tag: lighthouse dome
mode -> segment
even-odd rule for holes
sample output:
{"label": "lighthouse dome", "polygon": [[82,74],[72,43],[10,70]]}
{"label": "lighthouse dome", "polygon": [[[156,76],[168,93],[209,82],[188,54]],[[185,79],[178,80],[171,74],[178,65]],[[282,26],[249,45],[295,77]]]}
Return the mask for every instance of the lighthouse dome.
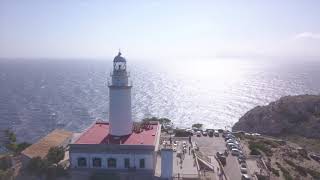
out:
{"label": "lighthouse dome", "polygon": [[119,52],[117,56],[114,58],[114,62],[126,62],[126,59],[125,58],[121,56],[121,52]]}

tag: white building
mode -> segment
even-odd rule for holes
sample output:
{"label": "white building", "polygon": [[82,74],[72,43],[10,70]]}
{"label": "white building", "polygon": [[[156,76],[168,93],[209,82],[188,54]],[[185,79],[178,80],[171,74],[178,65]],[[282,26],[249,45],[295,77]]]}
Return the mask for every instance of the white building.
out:
{"label": "white building", "polygon": [[114,59],[113,64],[112,80],[109,84],[110,105],[109,103],[109,122],[96,122],[84,132],[80,136],[74,143],[70,144],[70,152],[69,150],[71,168],[77,169],[82,168],[91,168],[114,171],[140,171],[154,174],[156,163],[156,153],[158,149],[161,127],[158,122],[151,123],[133,131],[133,125],[131,111],[131,86],[128,79],[129,77],[126,64],[126,59],[122,57],[120,52]]}

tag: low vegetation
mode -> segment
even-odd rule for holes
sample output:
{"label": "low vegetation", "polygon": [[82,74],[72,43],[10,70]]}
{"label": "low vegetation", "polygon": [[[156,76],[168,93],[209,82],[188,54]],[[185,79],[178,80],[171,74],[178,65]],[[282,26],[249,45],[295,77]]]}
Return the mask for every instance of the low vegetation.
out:
{"label": "low vegetation", "polygon": [[279,170],[276,169],[271,167],[271,172],[278,177],[280,176]]}
{"label": "low vegetation", "polygon": [[288,159],[284,159],[285,162],[292,167],[302,176],[306,177],[309,173],[313,178],[317,179],[320,179],[320,172],[301,166],[298,165],[292,161]]}
{"label": "low vegetation", "polygon": [[8,142],[6,142],[5,146],[7,146],[5,147],[16,155],[21,153],[24,149],[31,145],[32,144],[26,143],[28,142],[17,143],[17,141],[15,133],[9,130],[6,130],[5,133],[8,138]]}
{"label": "low vegetation", "polygon": [[162,118],[152,117],[150,118],[144,118],[142,121],[142,123],[146,123],[152,121],[157,121],[162,125],[169,125],[171,122],[171,120],[167,118]]}
{"label": "low vegetation", "polygon": [[251,150],[250,154],[254,155],[258,155],[260,154],[259,150],[263,152],[268,156],[272,156],[273,154],[271,148],[266,144],[262,141],[251,141],[247,142],[249,143],[249,149]]}
{"label": "low vegetation", "polygon": [[4,171],[8,169],[12,166],[11,161],[9,156],[4,156],[0,158],[0,170],[3,170]]}
{"label": "low vegetation", "polygon": [[14,173],[12,169],[8,169],[8,170],[3,171],[5,170],[0,170],[0,180],[12,180],[13,179],[13,175]]}
{"label": "low vegetation", "polygon": [[203,124],[199,123],[196,123],[192,125],[192,128],[202,129],[203,128]]}
{"label": "low vegetation", "polygon": [[13,175],[13,170],[11,168],[12,164],[11,163],[10,157],[8,156],[4,156],[0,158],[0,180],[7,180],[12,179]]}
{"label": "low vegetation", "polygon": [[64,155],[64,151],[63,147],[52,147],[54,148],[50,148],[47,156],[47,159],[50,163],[55,164],[59,162],[63,159],[65,154]]}
{"label": "low vegetation", "polygon": [[181,129],[174,129],[174,131],[173,131],[175,135],[175,137],[188,137],[192,134],[191,133],[186,131],[187,130]]}
{"label": "low vegetation", "polygon": [[50,149],[46,157],[47,158],[42,159],[41,157],[35,157],[30,160],[26,168],[27,172],[31,175],[34,175],[40,177],[46,177],[46,179],[54,179],[58,177],[67,176],[68,176],[68,174],[64,167],[57,163],[61,161],[64,157],[64,152],[63,148],[59,147],[52,147],[54,148],[50,148]]}
{"label": "low vegetation", "polygon": [[293,180],[293,178],[288,170],[281,165],[280,163],[276,162],[276,163],[278,167],[281,171],[283,175],[285,180]]}

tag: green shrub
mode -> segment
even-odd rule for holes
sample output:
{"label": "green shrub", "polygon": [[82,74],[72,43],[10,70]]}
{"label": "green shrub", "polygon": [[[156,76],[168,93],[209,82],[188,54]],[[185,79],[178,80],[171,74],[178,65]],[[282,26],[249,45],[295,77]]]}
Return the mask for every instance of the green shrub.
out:
{"label": "green shrub", "polygon": [[287,163],[287,164],[291,166],[298,172],[299,172],[299,174],[305,177],[307,176],[307,170],[306,172],[305,168],[295,164],[295,163],[290,160],[286,159],[283,160]]}
{"label": "green shrub", "polygon": [[27,165],[26,169],[29,174],[34,175],[41,176],[46,173],[49,165],[49,162],[45,160],[44,160],[40,157],[35,157],[31,159]]}
{"label": "green shrub", "polygon": [[174,131],[175,137],[189,137],[191,134],[188,132],[182,129],[175,129]]}
{"label": "green shrub", "polygon": [[274,141],[265,139],[261,141],[263,143],[267,145],[269,145],[273,148],[277,148],[280,144],[277,143],[277,141]]}
{"label": "green shrub", "polygon": [[5,157],[1,157],[0,160],[0,170],[6,171],[6,170],[12,166],[11,161],[9,156],[3,156]]}
{"label": "green shrub", "polygon": [[17,152],[21,152],[25,149],[31,145],[31,144],[26,142],[22,142],[22,143],[17,144],[17,149],[16,150]]}
{"label": "green shrub", "polygon": [[260,151],[256,149],[251,149],[250,154],[251,155],[261,155]]}
{"label": "green shrub", "polygon": [[266,145],[265,144],[261,142],[249,141],[249,149],[252,151],[256,151],[258,149],[265,153],[268,156],[272,156],[273,154],[271,148]]}
{"label": "green shrub", "polygon": [[64,151],[63,147],[53,147],[49,149],[47,156],[47,158],[49,162],[55,164],[53,163],[57,163],[59,162],[63,159],[64,159],[65,152]]}
{"label": "green shrub", "polygon": [[141,121],[144,123],[146,123],[152,121],[157,121],[162,125],[171,123],[171,120],[167,118],[161,118],[154,117],[150,118],[145,118]]}
{"label": "green shrub", "polygon": [[15,133],[11,131],[8,129],[4,131],[6,132],[5,133],[8,138],[10,142],[8,143],[15,143],[16,141],[16,137]]}
{"label": "green shrub", "polygon": [[203,126],[204,125],[200,123],[196,123],[192,125],[192,128],[196,128],[201,129]]}

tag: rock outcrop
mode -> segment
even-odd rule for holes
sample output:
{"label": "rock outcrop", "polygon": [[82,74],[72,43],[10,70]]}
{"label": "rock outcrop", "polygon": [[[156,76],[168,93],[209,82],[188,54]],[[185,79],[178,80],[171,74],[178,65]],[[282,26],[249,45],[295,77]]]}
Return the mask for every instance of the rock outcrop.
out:
{"label": "rock outcrop", "polygon": [[268,105],[264,106],[258,106],[249,111],[243,116],[239,120],[232,128],[235,131],[241,131],[261,133],[261,134],[278,136],[285,135],[297,135],[309,138],[320,138],[320,95],[299,95],[297,96],[285,96],[274,102],[272,102]]}

